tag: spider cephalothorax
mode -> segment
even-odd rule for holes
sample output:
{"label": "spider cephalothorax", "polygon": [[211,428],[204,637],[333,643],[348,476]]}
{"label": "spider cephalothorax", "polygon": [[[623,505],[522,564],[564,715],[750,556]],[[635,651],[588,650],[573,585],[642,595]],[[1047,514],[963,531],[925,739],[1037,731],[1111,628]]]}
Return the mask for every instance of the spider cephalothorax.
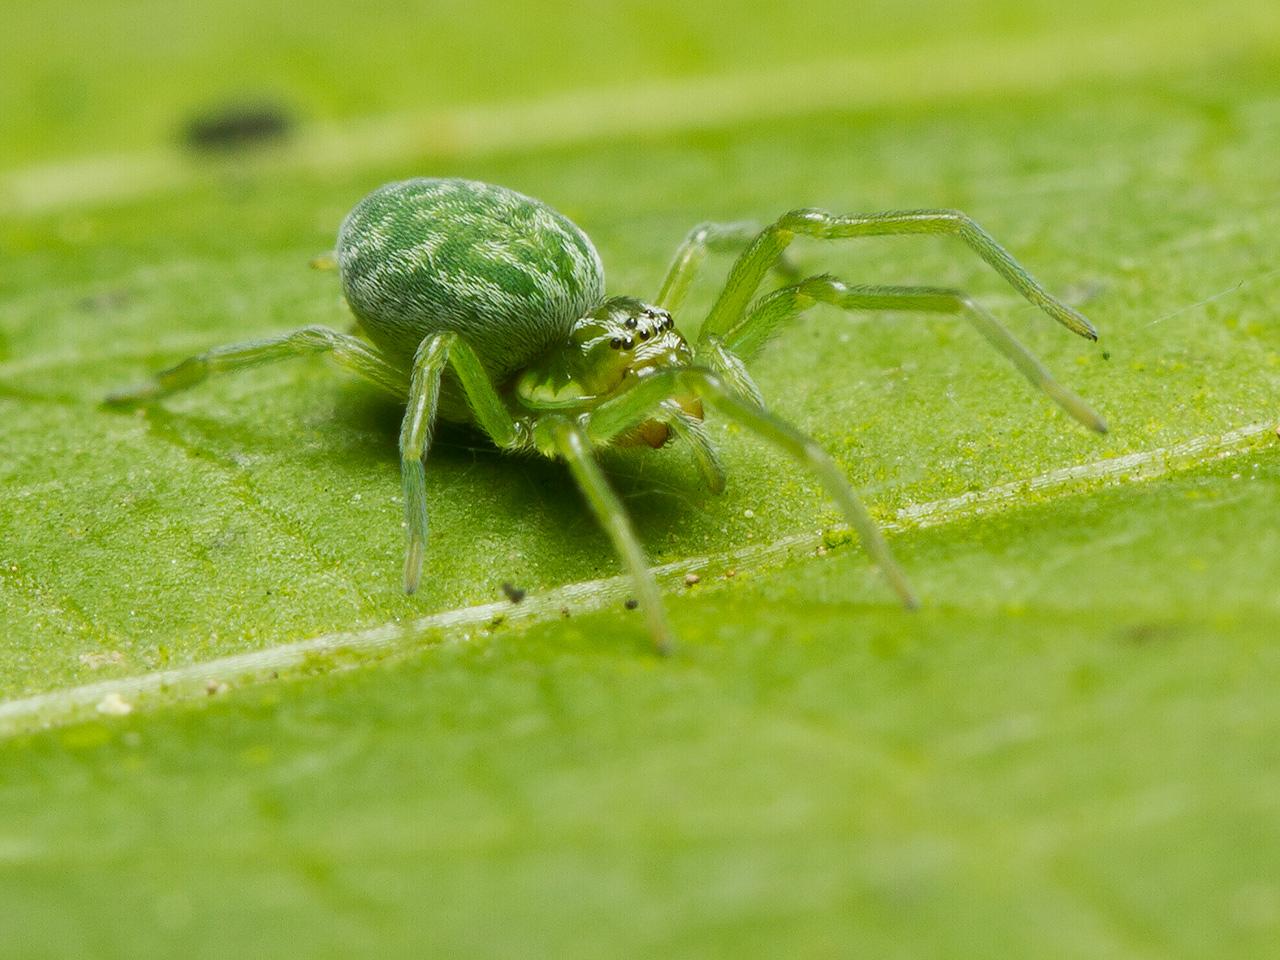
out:
{"label": "spider cephalothorax", "polygon": [[[568,338],[531,362],[517,380],[515,392],[518,401],[532,412],[556,410],[566,413],[584,413],[629,390],[636,381],[664,369],[693,365],[693,353],[668,311],[629,297],[612,297],[575,323]],[[615,439],[618,445],[646,444],[655,448],[663,445],[669,437],[669,427],[661,420],[649,420]],[[702,416],[702,405],[695,395],[687,395],[674,398],[682,411],[699,420]]]}
{"label": "spider cephalothorax", "polygon": [[[426,458],[436,417],[473,422],[503,450],[531,450],[566,461],[592,509],[629,567],[658,649],[669,649],[670,635],[656,585],[625,511],[592,454],[608,444],[662,446],[671,435],[685,442],[710,489],[722,489],[725,471],[702,421],[704,403],[811,467],[906,606],[915,606],[915,597],[873,521],[841,472],[812,439],[768,411],[744,364],[801,312],[820,302],[851,310],[940,312],[964,317],[1026,377],[1083,425],[1104,432],[1105,422],[1083,400],[1057,382],[1005,327],[963,292],[930,287],[855,286],[821,274],[758,293],[796,235],[824,239],[915,233],[953,236],[964,242],[1027,299],[1076,334],[1097,339],[1090,322],[1044,290],[1002,247],[966,215],[952,210],[922,210],[843,216],[812,209],[794,210],[765,227],[747,224],[700,224],[683,241],[652,305],[630,297],[604,298],[604,267],[585,233],[545,204],[505,188],[466,180],[421,178],[385,185],[362,199],[342,223],[335,255],[345,295],[368,340],[320,327],[210,350],[163,371],[142,387],[109,398],[123,404],[142,402],[194,385],[212,373],[320,351],[406,402],[400,440],[407,545],[403,585],[412,593],[421,578],[427,534]],[[740,251],[721,292],[690,344],[672,320],[708,251]]]}

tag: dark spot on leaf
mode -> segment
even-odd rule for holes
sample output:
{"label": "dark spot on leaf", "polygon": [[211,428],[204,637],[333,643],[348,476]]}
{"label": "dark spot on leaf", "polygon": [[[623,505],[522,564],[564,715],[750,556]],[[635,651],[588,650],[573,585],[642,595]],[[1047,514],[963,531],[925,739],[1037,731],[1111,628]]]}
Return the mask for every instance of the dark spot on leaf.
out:
{"label": "dark spot on leaf", "polygon": [[182,133],[182,141],[190,148],[201,151],[234,152],[285,139],[293,132],[295,122],[291,111],[279,103],[264,101],[248,101],[221,104],[196,113],[185,123]]}

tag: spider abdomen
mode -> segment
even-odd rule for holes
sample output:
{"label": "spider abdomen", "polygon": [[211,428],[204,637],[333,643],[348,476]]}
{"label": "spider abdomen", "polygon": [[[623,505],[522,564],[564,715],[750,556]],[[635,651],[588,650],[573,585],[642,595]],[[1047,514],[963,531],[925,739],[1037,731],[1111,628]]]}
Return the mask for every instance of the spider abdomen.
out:
{"label": "spider abdomen", "polygon": [[587,236],[569,220],[542,202],[505,188],[469,180],[419,178],[388,184],[367,195],[348,215],[339,229],[337,253],[344,294],[365,332],[391,358],[407,367],[420,343],[432,333],[452,331],[466,338],[495,382],[501,382],[553,344],[566,340],[574,322],[604,300],[604,271],[599,257]]}

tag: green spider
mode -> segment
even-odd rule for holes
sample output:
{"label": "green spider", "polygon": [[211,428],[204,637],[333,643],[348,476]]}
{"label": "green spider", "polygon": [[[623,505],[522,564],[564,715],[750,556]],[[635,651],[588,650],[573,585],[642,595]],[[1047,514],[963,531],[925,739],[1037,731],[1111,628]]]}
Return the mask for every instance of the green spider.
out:
{"label": "green spider", "polygon": [[[314,325],[280,336],[214,348],[155,375],[149,383],[107,398],[113,404],[138,404],[193,386],[211,375],[301,355],[323,353],[407,403],[399,439],[408,538],[403,587],[411,594],[419,585],[427,538],[425,462],[436,418],[477,425],[501,450],[564,458],[591,508],[628,567],[655,643],[665,653],[673,642],[657,587],[625,510],[597,462],[594,452],[605,445],[662,447],[672,437],[686,442],[708,486],[717,493],[724,487],[724,469],[703,424],[704,403],[811,467],[907,608],[918,605],[914,593],[867,510],[838,467],[811,438],[769,412],[745,365],[782,326],[819,301],[850,310],[941,312],[963,315],[1030,380],[1080,423],[1105,433],[1103,418],[1051,375],[995,318],[961,291],[928,287],[852,286],[826,275],[810,277],[757,297],[757,290],[795,236],[831,239],[900,234],[941,234],[960,238],[1028,300],[1076,334],[1096,340],[1096,331],[1082,315],[1052,297],[986,232],[962,212],[926,209],[842,217],[813,209],[792,210],[764,229],[750,224],[702,224],[687,234],[653,303],[605,294],[603,266],[587,235],[548,205],[505,188],[468,180],[419,178],[385,185],[362,199],[341,224],[335,256],[346,298],[368,340]],[[678,331],[673,318],[709,250],[742,250],[692,344]]]}

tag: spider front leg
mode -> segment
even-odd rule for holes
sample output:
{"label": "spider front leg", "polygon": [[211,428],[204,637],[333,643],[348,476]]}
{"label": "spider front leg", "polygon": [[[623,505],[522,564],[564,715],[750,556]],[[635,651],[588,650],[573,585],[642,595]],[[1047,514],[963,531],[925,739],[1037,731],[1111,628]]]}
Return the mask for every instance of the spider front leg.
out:
{"label": "spider front leg", "polygon": [[907,608],[915,608],[918,603],[908,580],[894,558],[878,527],[842,472],[819,445],[801,431],[751,402],[746,401],[709,371],[691,367],[675,367],[650,375],[622,395],[603,403],[587,416],[585,424],[586,437],[592,445],[605,444],[647,419],[671,397],[695,395],[763,440],[781,449],[813,471],[858,535],[871,558],[880,568]]}
{"label": "spider front leg", "polygon": [[[753,220],[728,223],[707,222],[694,227],[678,247],[659,292],[653,302],[658,306],[675,313],[683,302],[692,283],[709,252],[738,253],[761,232],[761,225]],[[770,266],[785,278],[794,279],[800,275],[794,264],[784,257],[778,257]]]}
{"label": "spider front leg", "polygon": [[672,633],[667,621],[657,586],[625,509],[595,459],[593,445],[582,428],[562,416],[550,415],[540,419],[535,426],[535,438],[540,449],[558,454],[567,462],[594,515],[614,544],[615,549],[627,565],[657,650],[665,655],[673,649]]}
{"label": "spider front leg", "polygon": [[407,540],[404,574],[404,590],[413,594],[420,581],[428,529],[425,466],[435,423],[443,373],[447,365],[452,367],[476,422],[499,448],[508,449],[518,446],[524,433],[524,425],[516,422],[506,408],[474,351],[453,332],[431,335],[420,344],[413,360],[406,407],[400,434],[400,448]]}
{"label": "spider front leg", "polygon": [[725,361],[725,355],[750,360],[781,327],[818,302],[825,302],[846,310],[935,312],[962,315],[1036,387],[1041,390],[1078,422],[1099,433],[1107,432],[1106,421],[1080,397],[1057,381],[1036,357],[1004,326],[969,296],[960,291],[933,287],[850,286],[830,276],[815,276],[762,297],[745,317],[726,331],[722,338],[712,338],[699,347],[699,359],[718,369]]}
{"label": "spider front leg", "polygon": [[1067,328],[1088,339],[1097,340],[1097,333],[1086,318],[1048,293],[997,241],[966,214],[952,210],[895,211],[864,215],[839,216],[815,209],[802,209],[789,212],[761,232],[735,262],[725,286],[703,325],[700,338],[722,337],[740,322],[769,268],[783,253],[796,235],[827,239],[913,234],[945,235],[961,239],[1023,296]]}
{"label": "spider front leg", "polygon": [[115,392],[105,399],[108,404],[122,406],[142,404],[197,385],[213,375],[234,372],[268,363],[325,352],[337,363],[377,385],[398,398],[403,397],[407,382],[404,372],[388,361],[369,344],[361,339],[320,326],[309,326],[280,336],[217,347],[187,359],[154,375],[151,380],[132,389]]}
{"label": "spider front leg", "polygon": [[689,414],[674,400],[663,401],[662,407],[667,417],[666,421],[670,426],[677,439],[683,441],[691,451],[694,461],[709,489],[716,494],[723,492],[725,485],[725,473],[716,448],[708,433],[702,420]]}

